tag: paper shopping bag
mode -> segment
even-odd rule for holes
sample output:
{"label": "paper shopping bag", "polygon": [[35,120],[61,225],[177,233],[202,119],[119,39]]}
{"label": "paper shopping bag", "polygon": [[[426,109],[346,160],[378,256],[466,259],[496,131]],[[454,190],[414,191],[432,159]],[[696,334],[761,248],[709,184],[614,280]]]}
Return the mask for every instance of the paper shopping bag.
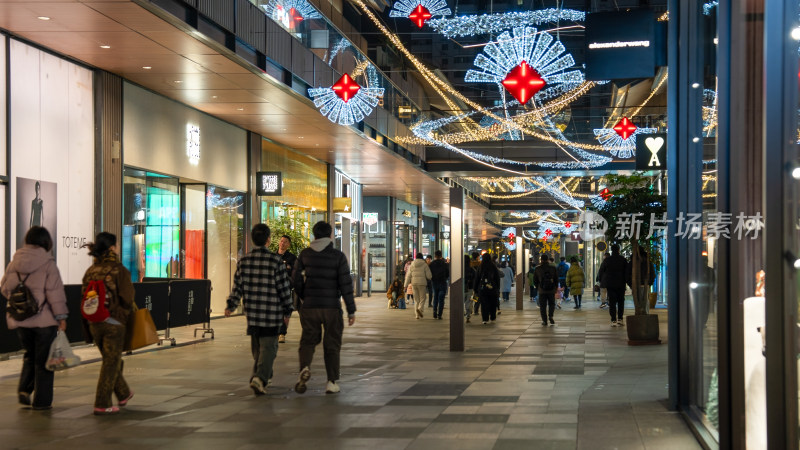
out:
{"label": "paper shopping bag", "polygon": [[154,344],[159,342],[159,337],[153,320],[149,310],[145,308],[136,310],[131,313],[131,317],[128,322],[127,337],[123,351],[130,351]]}

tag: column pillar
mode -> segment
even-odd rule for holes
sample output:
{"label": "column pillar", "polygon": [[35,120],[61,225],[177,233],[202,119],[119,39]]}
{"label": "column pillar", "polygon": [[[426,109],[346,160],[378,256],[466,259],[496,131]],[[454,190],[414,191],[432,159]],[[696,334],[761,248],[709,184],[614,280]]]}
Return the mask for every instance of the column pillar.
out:
{"label": "column pillar", "polygon": [[465,347],[464,291],[464,282],[463,278],[464,266],[464,201],[464,189],[459,187],[451,187],[450,192],[450,284],[450,351],[464,351]]}
{"label": "column pillar", "polygon": [[525,285],[524,258],[525,250],[523,247],[522,228],[520,227],[515,231],[516,239],[516,265],[515,269],[516,291],[516,310],[523,310],[524,292]]}

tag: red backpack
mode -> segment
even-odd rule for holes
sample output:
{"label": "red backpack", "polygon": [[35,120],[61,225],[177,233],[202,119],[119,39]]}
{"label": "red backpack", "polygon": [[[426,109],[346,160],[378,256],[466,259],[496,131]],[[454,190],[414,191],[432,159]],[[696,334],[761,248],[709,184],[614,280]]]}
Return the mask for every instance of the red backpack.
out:
{"label": "red backpack", "polygon": [[83,317],[88,321],[92,323],[96,323],[103,322],[110,317],[110,313],[108,309],[108,305],[111,299],[112,295],[111,291],[106,287],[105,283],[102,279],[89,281],[81,302],[81,312]]}

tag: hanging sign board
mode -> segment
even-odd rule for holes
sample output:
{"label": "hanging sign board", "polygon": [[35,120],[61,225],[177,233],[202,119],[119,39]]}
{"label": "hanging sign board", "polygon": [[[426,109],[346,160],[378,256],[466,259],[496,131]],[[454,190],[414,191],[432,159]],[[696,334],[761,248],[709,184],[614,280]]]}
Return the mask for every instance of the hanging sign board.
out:
{"label": "hanging sign board", "polygon": [[333,200],[333,213],[352,213],[352,198],[346,197],[335,197]]}
{"label": "hanging sign board", "polygon": [[378,213],[376,212],[370,212],[368,213],[362,213],[362,220],[365,225],[370,226],[377,224],[378,222]]}
{"label": "hanging sign board", "polygon": [[658,134],[641,134],[636,137],[636,170],[666,170],[667,144],[667,137],[666,133],[660,133]]}

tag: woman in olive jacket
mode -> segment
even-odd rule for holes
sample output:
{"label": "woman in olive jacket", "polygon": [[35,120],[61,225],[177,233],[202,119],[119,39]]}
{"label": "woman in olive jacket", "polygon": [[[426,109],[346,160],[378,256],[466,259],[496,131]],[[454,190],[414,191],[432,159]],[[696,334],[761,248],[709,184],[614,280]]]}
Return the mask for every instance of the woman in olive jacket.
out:
{"label": "woman in olive jacket", "polygon": [[[23,363],[18,389],[19,404],[32,406],[34,410],[44,410],[52,408],[54,373],[45,368],[50,346],[56,335],[57,330],[66,330],[66,320],[68,313],[65,292],[56,262],[51,252],[53,244],[49,233],[44,227],[34,226],[26,233],[24,246],[16,251],[0,282],[0,292],[7,298],[20,283],[21,278],[39,305],[39,313],[23,321],[17,321],[6,315],[8,329],[17,329],[18,336],[24,350]],[[32,402],[30,396],[35,393]]]}
{"label": "woman in olive jacket", "polygon": [[94,257],[94,263],[87,270],[84,276],[82,293],[85,293],[90,281],[103,280],[106,288],[114,294],[109,299],[108,308],[110,316],[106,321],[89,323],[90,339],[93,339],[101,353],[102,359],[94,406],[94,415],[107,415],[119,412],[119,408],[112,405],[112,393],[116,395],[120,407],[125,407],[133,395],[123,376],[122,352],[126,334],[126,326],[133,307],[134,299],[134,291],[130,272],[119,262],[116,251],[116,236],[107,232],[101,232],[96,237],[95,242],[84,245],[90,249],[89,254]]}

